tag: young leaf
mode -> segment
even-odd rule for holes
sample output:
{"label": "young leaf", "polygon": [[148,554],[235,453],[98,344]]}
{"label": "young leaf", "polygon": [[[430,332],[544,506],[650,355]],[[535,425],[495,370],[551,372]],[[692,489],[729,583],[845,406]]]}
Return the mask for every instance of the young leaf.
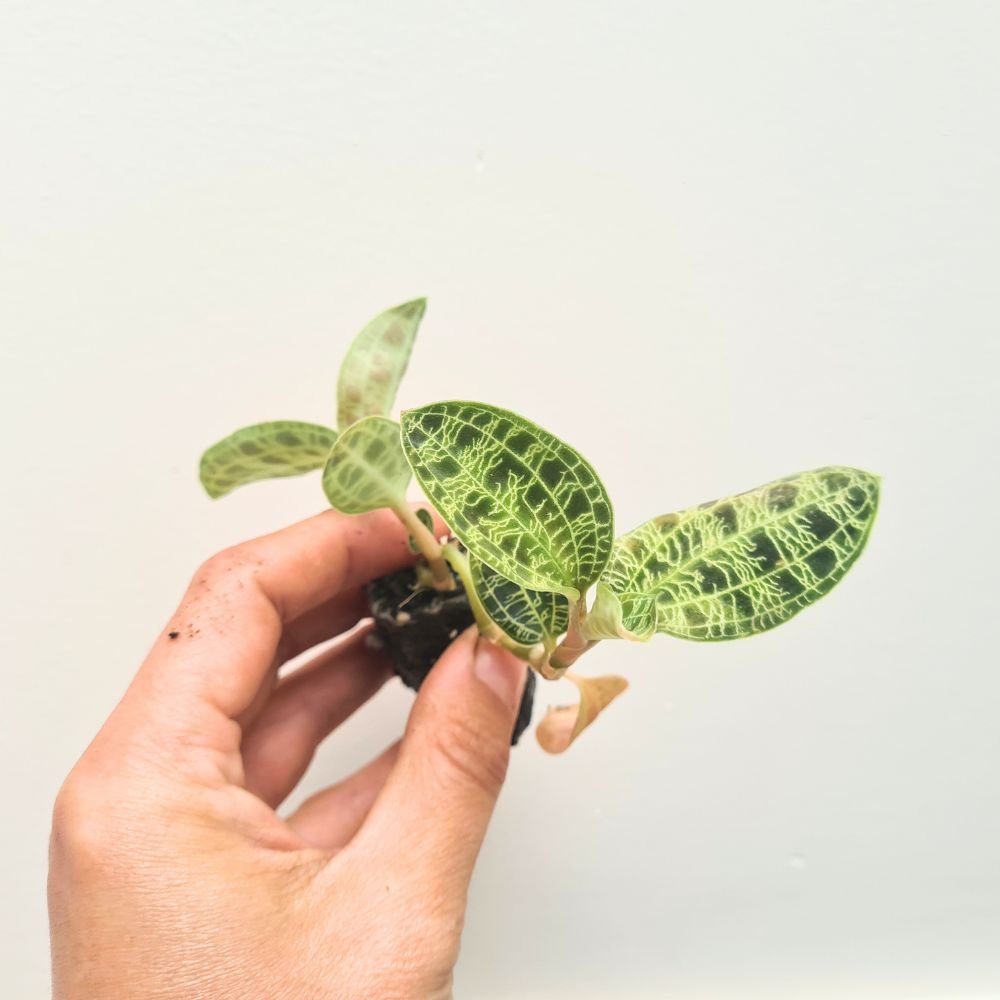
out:
{"label": "young leaf", "polygon": [[257,480],[297,475],[322,467],[337,438],[336,431],[320,425],[291,421],[274,421],[244,427],[218,442],[205,451],[200,461],[200,480],[211,498],[218,498],[238,487]]}
{"label": "young leaf", "polygon": [[394,507],[405,503],[405,495],[411,474],[400,444],[399,424],[382,416],[370,416],[359,420],[342,433],[329,455],[323,473],[323,489],[331,505],[342,513],[358,514],[384,507]]}
{"label": "young leaf", "polygon": [[636,641],[647,641],[655,633],[656,613],[655,599],[651,594],[629,595],[622,599],[604,582],[598,581],[595,602],[584,623],[584,635],[589,640],[618,638]]}
{"label": "young leaf", "polygon": [[624,678],[612,675],[591,678],[578,676],[569,672],[563,675],[576,685],[580,693],[579,704],[550,709],[536,728],[536,737],[541,747],[549,753],[556,754],[565,751],[587,726],[593,722],[604,708],[628,687],[628,683]]}
{"label": "young leaf", "polygon": [[502,576],[470,552],[469,565],[475,589],[489,617],[509,636],[517,642],[530,647],[540,642],[552,644],[566,629],[569,617],[569,607],[565,597],[557,593],[531,590]]}
{"label": "young leaf", "polygon": [[407,366],[419,325],[426,309],[426,299],[421,298],[399,305],[380,314],[361,330],[349,348],[340,369],[337,391],[337,419],[339,429],[343,432],[354,422],[368,415],[388,415],[392,408],[400,382]]}
{"label": "young leaf", "polygon": [[608,559],[613,541],[613,509],[604,487],[591,466],[578,452],[540,427],[511,412],[479,403],[449,400],[402,414],[403,448],[417,478],[433,505],[468,549],[509,580],[533,590],[555,591],[574,599],[598,578]]}
{"label": "young leaf", "polygon": [[655,599],[655,631],[693,640],[735,639],[763,632],[784,622],[831,590],[860,555],[870,532],[878,505],[879,479],[868,472],[844,467],[828,467],[779,480],[742,494],[678,513],[659,516],[617,539],[602,581],[621,603],[623,627],[631,631],[646,621],[643,600]]}

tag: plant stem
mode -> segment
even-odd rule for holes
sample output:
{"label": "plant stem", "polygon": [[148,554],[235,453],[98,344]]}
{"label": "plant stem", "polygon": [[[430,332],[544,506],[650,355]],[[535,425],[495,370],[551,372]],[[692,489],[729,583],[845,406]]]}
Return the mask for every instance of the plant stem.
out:
{"label": "plant stem", "polygon": [[456,590],[454,579],[443,556],[442,546],[409,506],[404,503],[400,503],[392,508],[409,532],[417,547],[428,563],[435,588],[441,591]]}
{"label": "plant stem", "polygon": [[483,636],[507,649],[519,658],[540,669],[541,662],[547,659],[545,648],[540,643],[535,646],[530,646],[518,643],[510,637],[491,619],[476,590],[473,582],[467,554],[460,549],[456,543],[451,542],[442,547],[443,557],[462,581],[469,604],[480,632]]}
{"label": "plant stem", "polygon": [[582,655],[596,644],[597,640],[588,640],[583,636],[582,625],[587,613],[586,594],[581,594],[579,600],[570,606],[570,613],[567,632],[549,659],[549,666],[556,678],[560,677]]}

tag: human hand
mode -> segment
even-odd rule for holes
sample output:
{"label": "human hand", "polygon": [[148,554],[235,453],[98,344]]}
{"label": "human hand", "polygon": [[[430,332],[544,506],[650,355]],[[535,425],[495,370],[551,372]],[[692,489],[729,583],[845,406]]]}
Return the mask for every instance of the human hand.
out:
{"label": "human hand", "polygon": [[449,995],[470,876],[506,771],[510,738],[525,678],[525,665],[469,630],[448,648],[419,692],[403,739],[351,777],[315,795],[285,820],[274,812],[304,774],[318,743],[382,686],[391,672],[384,653],[370,648],[360,633],[278,680],[278,667],[297,653],[349,628],[367,614],[363,584],[412,560],[403,528],[386,512],[349,518],[330,512],[216,555],[199,570],[179,607],[118,706],[64,783],[54,810],[49,886],[55,997],[61,1000],[228,998],[439,997]]}

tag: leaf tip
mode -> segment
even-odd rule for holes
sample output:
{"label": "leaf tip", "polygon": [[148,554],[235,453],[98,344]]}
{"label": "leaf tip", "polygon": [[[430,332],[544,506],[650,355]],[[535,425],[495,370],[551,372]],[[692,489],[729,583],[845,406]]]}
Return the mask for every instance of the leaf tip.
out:
{"label": "leaf tip", "polygon": [[200,484],[211,499],[217,499],[225,494],[226,490],[220,487],[212,478],[209,474],[207,458],[209,454],[206,452],[202,457],[199,464],[199,471],[198,475]]}
{"label": "leaf tip", "polygon": [[396,307],[394,311],[410,316],[423,318],[422,317],[426,311],[428,301],[426,297],[419,297],[403,303]]}

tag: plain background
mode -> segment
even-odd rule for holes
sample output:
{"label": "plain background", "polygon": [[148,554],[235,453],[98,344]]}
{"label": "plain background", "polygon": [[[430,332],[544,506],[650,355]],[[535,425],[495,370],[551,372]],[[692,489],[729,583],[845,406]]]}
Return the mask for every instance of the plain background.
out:
{"label": "plain background", "polygon": [[[884,502],[868,551],[836,593],[780,630],[739,644],[702,645],[661,638],[644,647],[601,646],[586,663],[591,671],[627,673],[632,688],[564,758],[547,758],[529,738],[517,752],[474,886],[456,989],[461,997],[1000,997],[1000,679],[997,668],[997,435],[1000,9],[994,2],[366,2],[6,2],[0,15],[3,405],[3,862],[0,939],[5,998],[44,996],[49,976],[43,886],[50,803],[61,779],[117,699],[199,561],[219,548],[310,514],[324,505],[317,477],[258,485],[213,504],[198,489],[196,460],[208,442],[257,419],[332,420],[335,373],[348,339],[378,310],[422,293],[431,303],[399,402],[405,407],[452,396],[486,400],[522,411],[580,448],[606,478],[623,530],[648,517],[828,462],[856,465],[884,475]],[[393,683],[325,745],[302,793],[334,780],[377,752],[401,730],[412,696]],[[539,707],[566,699],[563,687],[542,689]]]}

